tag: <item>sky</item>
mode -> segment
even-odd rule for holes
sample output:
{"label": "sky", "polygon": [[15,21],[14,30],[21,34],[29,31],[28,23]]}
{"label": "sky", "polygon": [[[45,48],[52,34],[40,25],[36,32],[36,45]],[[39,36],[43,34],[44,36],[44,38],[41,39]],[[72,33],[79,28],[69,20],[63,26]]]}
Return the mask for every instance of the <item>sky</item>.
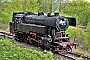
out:
{"label": "sky", "polygon": [[[90,2],[90,0],[86,0],[86,1]],[[69,0],[71,1],[73,0]]]}
{"label": "sky", "polygon": [[90,0],[85,0],[89,2],[90,2]]}

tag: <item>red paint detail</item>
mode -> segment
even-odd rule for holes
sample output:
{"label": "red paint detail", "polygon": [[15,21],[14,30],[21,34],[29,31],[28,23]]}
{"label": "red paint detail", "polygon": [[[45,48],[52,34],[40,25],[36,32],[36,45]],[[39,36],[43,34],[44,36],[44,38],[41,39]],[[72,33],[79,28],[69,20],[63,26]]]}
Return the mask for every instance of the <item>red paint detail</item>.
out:
{"label": "red paint detail", "polygon": [[10,32],[10,34],[16,34],[14,32]]}
{"label": "red paint detail", "polygon": [[30,33],[30,34],[36,36],[38,34],[31,32]]}
{"label": "red paint detail", "polygon": [[58,54],[62,54],[62,50],[60,50],[59,49]]}

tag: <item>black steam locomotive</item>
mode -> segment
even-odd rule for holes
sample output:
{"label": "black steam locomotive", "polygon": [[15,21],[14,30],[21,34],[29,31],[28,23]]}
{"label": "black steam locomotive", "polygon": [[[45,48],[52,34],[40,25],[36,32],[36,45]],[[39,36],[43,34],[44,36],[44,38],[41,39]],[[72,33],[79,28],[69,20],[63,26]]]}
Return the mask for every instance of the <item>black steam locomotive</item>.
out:
{"label": "black steam locomotive", "polygon": [[65,32],[69,25],[70,26],[76,26],[76,20],[75,18],[71,18],[62,16],[59,16],[59,13],[54,13],[54,15],[50,15],[50,13],[49,13],[46,15],[45,16],[43,12],[39,12],[38,14],[35,14],[31,12],[20,12],[18,13],[13,13],[12,22],[10,22],[10,33],[15,35],[15,40],[18,41],[22,41],[27,42],[36,46],[38,46],[42,48],[44,50],[50,50],[54,52],[58,52],[60,54],[64,52],[68,52],[70,51],[71,53],[72,49],[71,46],[76,46],[76,43],[74,42],[70,42],[70,40],[68,34],[65,34]]}

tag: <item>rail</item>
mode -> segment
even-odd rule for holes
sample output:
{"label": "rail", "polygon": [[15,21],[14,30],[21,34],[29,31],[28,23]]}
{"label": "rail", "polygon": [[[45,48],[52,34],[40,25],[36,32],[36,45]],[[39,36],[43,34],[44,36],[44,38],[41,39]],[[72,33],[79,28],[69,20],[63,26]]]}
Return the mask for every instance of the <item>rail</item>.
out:
{"label": "rail", "polygon": [[[75,60],[77,58],[81,57],[82,59],[83,60],[90,60],[90,56],[86,56],[80,53],[76,52],[67,52],[69,53],[61,54],[60,55],[55,53],[54,52],[54,56],[59,56],[57,58],[62,58],[60,56],[63,56],[64,58],[64,60],[66,59],[67,60]],[[0,38],[4,39],[9,38],[10,39],[14,39],[14,35],[12,35],[8,33],[4,32],[0,32]]]}
{"label": "rail", "polygon": [[0,38],[5,39],[5,38],[14,39],[14,36],[8,33],[4,32],[0,32]]}

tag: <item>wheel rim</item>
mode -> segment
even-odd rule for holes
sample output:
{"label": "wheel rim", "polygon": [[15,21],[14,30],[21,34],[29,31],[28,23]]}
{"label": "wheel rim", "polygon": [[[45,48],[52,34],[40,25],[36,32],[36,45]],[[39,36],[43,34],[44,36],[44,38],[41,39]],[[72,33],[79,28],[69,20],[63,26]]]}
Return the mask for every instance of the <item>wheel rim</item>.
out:
{"label": "wheel rim", "polygon": [[67,51],[70,52],[72,52],[72,48],[69,46],[68,48],[67,46]]}

